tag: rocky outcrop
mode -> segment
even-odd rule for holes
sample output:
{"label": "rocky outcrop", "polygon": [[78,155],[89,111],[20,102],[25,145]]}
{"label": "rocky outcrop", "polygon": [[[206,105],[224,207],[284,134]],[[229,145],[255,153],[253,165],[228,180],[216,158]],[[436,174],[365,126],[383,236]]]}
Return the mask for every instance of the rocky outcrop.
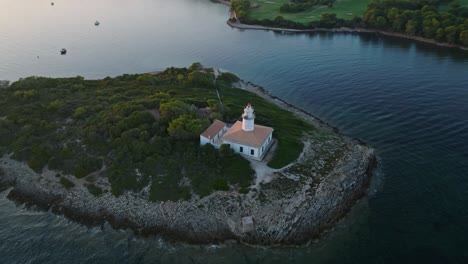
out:
{"label": "rocky outcrop", "polygon": [[335,222],[348,212],[354,203],[365,194],[376,160],[373,149],[356,140],[340,135],[318,119],[277,99],[271,97],[257,87],[244,83],[243,88],[257,93],[313,123],[324,132],[311,135],[304,135],[304,150],[297,162],[274,172],[269,181],[260,183],[247,194],[241,194],[234,191],[216,192],[204,198],[175,202],[150,202],[141,194],[129,192],[116,197],[107,192],[97,197],[89,193],[84,184],[69,176],[64,175],[75,183],[75,187],[68,189],[61,185],[54,173],[37,174],[25,164],[11,159],[6,156],[0,159],[0,185],[3,189],[10,188],[8,196],[11,200],[49,210],[88,225],[102,225],[105,221],[115,228],[129,228],[142,235],[158,234],[170,239],[192,243],[207,243],[220,242],[231,239],[250,244],[274,245],[279,244],[303,244],[319,236],[323,231],[333,226]]}

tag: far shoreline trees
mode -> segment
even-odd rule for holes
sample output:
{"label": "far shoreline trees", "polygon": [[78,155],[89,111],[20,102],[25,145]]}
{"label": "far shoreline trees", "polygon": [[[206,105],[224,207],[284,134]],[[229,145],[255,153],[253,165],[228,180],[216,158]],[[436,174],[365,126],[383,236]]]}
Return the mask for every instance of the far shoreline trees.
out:
{"label": "far shoreline trees", "polygon": [[[468,46],[468,7],[462,5],[456,0],[414,0],[410,1],[400,0],[373,0],[368,4],[367,9],[362,16],[356,16],[348,21],[337,17],[335,13],[329,12],[325,12],[321,13],[319,18],[306,23],[301,23],[289,20],[280,15],[270,19],[264,19],[260,20],[254,19],[249,16],[249,11],[251,4],[249,0],[232,0],[232,7],[236,12],[239,18],[243,23],[273,27],[299,29],[332,28],[336,28],[343,27],[373,29],[421,37],[439,42]],[[279,11],[285,14],[299,12],[312,8],[316,5],[316,1],[300,0],[295,0],[281,6]],[[445,11],[441,6],[448,5]],[[332,5],[334,1],[326,2]]]}
{"label": "far shoreline trees", "polygon": [[444,42],[452,44],[458,44],[468,46],[468,20],[466,17],[458,16],[453,12],[438,12],[438,5],[443,1],[430,1],[423,0],[415,2],[397,1],[373,1],[369,4],[368,9],[363,17],[363,21],[369,28],[375,28],[391,32],[403,33],[414,36],[420,36],[428,39],[432,39],[438,42]]}

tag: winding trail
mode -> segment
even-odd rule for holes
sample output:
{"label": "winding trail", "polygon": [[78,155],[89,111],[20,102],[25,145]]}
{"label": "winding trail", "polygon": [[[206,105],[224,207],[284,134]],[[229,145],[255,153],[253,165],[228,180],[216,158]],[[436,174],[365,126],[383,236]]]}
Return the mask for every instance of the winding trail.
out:
{"label": "winding trail", "polygon": [[219,101],[221,108],[222,109],[224,108],[223,103],[219,92],[218,87],[216,84],[217,79],[220,74],[220,73],[219,69],[215,68],[213,69],[215,78],[213,83],[214,83],[216,91]]}

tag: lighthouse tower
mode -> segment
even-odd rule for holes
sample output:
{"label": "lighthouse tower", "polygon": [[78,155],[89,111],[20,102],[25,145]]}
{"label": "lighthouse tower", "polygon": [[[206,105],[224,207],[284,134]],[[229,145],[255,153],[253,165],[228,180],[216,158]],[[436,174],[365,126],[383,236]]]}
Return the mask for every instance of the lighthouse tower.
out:
{"label": "lighthouse tower", "polygon": [[254,113],[254,109],[252,108],[250,103],[248,103],[248,104],[244,109],[244,113],[242,116],[243,121],[242,124],[242,129],[245,131],[253,131],[254,129],[254,121],[255,117]]}

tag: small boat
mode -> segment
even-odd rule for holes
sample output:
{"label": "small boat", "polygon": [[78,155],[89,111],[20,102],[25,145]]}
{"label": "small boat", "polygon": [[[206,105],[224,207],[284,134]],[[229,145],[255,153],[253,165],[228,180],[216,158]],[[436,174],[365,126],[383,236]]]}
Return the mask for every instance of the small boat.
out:
{"label": "small boat", "polygon": [[62,56],[63,55],[66,55],[67,51],[65,48],[62,48],[60,52]]}
{"label": "small boat", "polygon": [[98,22],[97,20],[94,24],[95,26],[99,26],[100,24],[99,20]]}

